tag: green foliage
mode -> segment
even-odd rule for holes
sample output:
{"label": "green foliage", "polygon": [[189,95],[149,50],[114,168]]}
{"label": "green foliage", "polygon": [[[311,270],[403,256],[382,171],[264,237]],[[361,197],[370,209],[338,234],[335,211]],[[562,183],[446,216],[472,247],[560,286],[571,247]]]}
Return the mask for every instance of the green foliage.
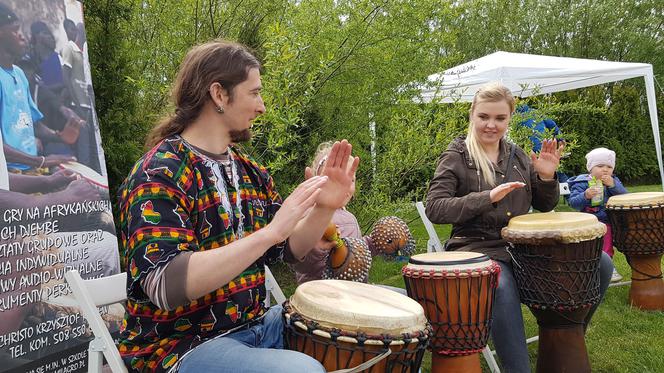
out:
{"label": "green foliage", "polygon": [[[540,140],[556,138],[565,142],[565,147],[561,161],[560,169],[565,170],[570,163],[570,155],[574,154],[578,154],[579,142],[577,133],[569,128],[561,128],[558,134],[555,134],[553,129],[545,129],[544,133],[540,133],[531,128],[521,125],[522,122],[533,119],[536,124],[545,119],[552,119],[561,127],[560,123],[568,119],[564,116],[580,104],[576,102],[567,104],[559,103],[555,96],[535,96],[527,99],[518,100],[516,106],[526,104],[534,110],[523,113],[518,112],[513,114],[508,135],[510,139],[522,148],[528,155],[533,151],[533,143],[530,138],[534,136]],[[581,110],[592,110],[594,107],[582,106]]]}
{"label": "green foliage", "polygon": [[[168,99],[170,84],[184,54],[193,44],[219,37],[240,41],[252,47],[263,63],[263,94],[268,111],[254,125],[255,138],[246,148],[270,168],[284,196],[303,178],[303,172],[319,142],[347,137],[362,160],[358,174],[359,191],[352,205],[374,215],[372,206],[386,206],[423,197],[436,165],[436,159],[454,137],[467,131],[468,104],[413,104],[412,100],[418,85],[430,74],[499,49],[511,51],[653,63],[656,76],[662,77],[662,6],[655,0],[634,2],[608,1],[590,6],[591,1],[494,1],[478,0],[448,3],[431,0],[405,1],[340,1],[236,0],[224,2],[213,0],[121,0],[112,2],[86,2],[86,17],[97,102],[112,191],[116,188],[142,151],[145,134],[160,116],[173,111]],[[539,117],[550,117],[558,122],[568,143],[562,168],[569,173],[585,172],[584,154],[595,146],[608,146],[618,152],[618,174],[628,181],[658,177],[643,89],[637,81],[625,83],[525,99]],[[527,150],[530,146],[528,129],[514,125],[524,118],[515,115],[509,136]],[[375,136],[370,129],[375,122]],[[372,159],[372,145],[377,156]]]}
{"label": "green foliage", "polygon": [[472,0],[458,3],[462,16],[455,19],[455,29],[472,31],[458,34],[456,47],[468,61],[498,50],[527,53],[620,61],[644,62],[653,64],[656,75],[660,77],[664,74],[664,56],[661,43],[664,11],[661,1],[655,0],[633,1],[609,0],[598,1],[588,0],[573,1],[563,0],[535,1],[531,0]]}
{"label": "green foliage", "polygon": [[[656,80],[664,81],[664,45],[662,41],[664,9],[660,0],[634,1],[607,0],[599,2],[588,0],[571,2],[566,0],[534,1],[503,0],[499,1],[473,0],[459,3],[460,12],[464,15],[456,19],[454,28],[474,31],[458,34],[456,48],[466,61],[500,50],[514,52],[596,59],[652,63]],[[614,84],[556,94],[551,99],[554,106],[541,110],[557,121],[567,138],[574,135],[577,147],[563,162],[563,170],[572,174],[586,172],[584,155],[594,147],[605,146],[617,152],[617,174],[629,181],[653,181],[659,178],[653,138],[642,79],[634,79]],[[662,93],[660,89],[658,101],[661,116]],[[528,145],[519,140],[520,145]]]}
{"label": "green foliage", "polygon": [[[84,2],[98,113],[112,194],[143,150],[144,136],[161,115],[174,111],[169,102],[169,88],[183,55],[194,44],[219,37],[243,42],[253,48],[263,63],[263,94],[268,112],[254,124],[255,138],[247,148],[273,171],[279,189],[285,196],[302,178],[303,171],[321,141],[348,138],[362,160],[358,174],[358,191],[350,206],[365,232],[381,216],[396,215],[409,222],[422,252],[428,238],[412,209],[412,200],[423,200],[439,155],[453,138],[467,131],[469,104],[413,104],[415,88],[431,74],[498,50],[518,52],[651,63],[658,81],[664,81],[664,53],[662,41],[664,8],[659,0],[622,1],[506,0],[435,1],[327,0],[294,1],[284,0],[119,0]],[[559,124],[568,143],[562,170],[570,174],[585,172],[585,152],[602,145],[617,151],[617,172],[624,181],[659,178],[642,82],[628,82],[524,99],[535,110],[535,119],[552,118]],[[646,332],[657,330],[655,318],[623,306],[624,293],[609,292],[607,303],[616,308],[605,318],[600,307],[597,325],[625,325],[621,320],[640,318],[647,321],[631,326],[639,341],[651,341],[639,345],[655,363],[651,364],[634,355],[633,340],[618,338],[610,333],[610,327],[590,328],[588,342],[596,371],[646,371],[662,365],[654,348],[662,334],[646,339]],[[370,280],[397,285],[399,263],[377,262]],[[517,124],[526,117],[515,115],[510,126],[510,138],[528,151],[532,132]],[[658,92],[659,118],[663,118],[664,96]],[[534,319],[527,318],[530,335],[535,327]],[[439,232],[441,239],[448,235],[449,225]],[[377,154],[372,161],[372,143]]]}
{"label": "green foliage", "polygon": [[[111,200],[116,208],[114,197],[118,187],[133,164],[142,155],[142,143],[136,141],[137,134],[142,134],[147,125],[137,113],[138,101],[135,82],[132,78],[130,47],[126,43],[127,26],[132,14],[131,1],[122,0],[110,2],[85,2],[85,19],[89,40],[89,50],[94,87],[96,107],[109,179]],[[117,214],[118,208],[112,209]]]}
{"label": "green foliage", "polygon": [[608,88],[598,87],[557,95],[560,103],[550,111],[552,117],[556,118],[563,131],[574,133],[578,145],[564,165],[564,171],[572,174],[587,173],[585,153],[597,147],[606,147],[615,151],[617,156],[615,173],[624,181],[632,182],[655,181],[659,180],[657,159],[655,151],[654,140],[646,102],[642,94],[643,88],[625,83],[612,85]]}
{"label": "green foliage", "polygon": [[286,25],[275,23],[269,27],[268,33],[269,37],[264,46],[264,94],[267,112],[257,120],[254,130],[255,137],[253,143],[255,152],[274,173],[280,174],[288,180],[302,180],[303,168],[295,170],[291,165],[297,161],[298,152],[293,150],[297,149],[302,139],[307,137],[312,127],[305,119],[305,110],[311,103],[314,98],[317,79],[325,68],[325,62],[321,60],[316,66],[308,65],[303,57],[308,53],[307,43],[296,35],[291,35]]}
{"label": "green foliage", "polygon": [[453,107],[439,107],[435,104],[429,105],[417,105],[403,101],[400,105],[394,106],[386,116],[384,126],[380,132],[378,145],[377,170],[372,186],[375,191],[379,191],[394,198],[403,198],[412,199],[425,193],[428,181],[432,176],[438,158],[452,139],[466,131],[467,125],[467,115],[465,110]]}

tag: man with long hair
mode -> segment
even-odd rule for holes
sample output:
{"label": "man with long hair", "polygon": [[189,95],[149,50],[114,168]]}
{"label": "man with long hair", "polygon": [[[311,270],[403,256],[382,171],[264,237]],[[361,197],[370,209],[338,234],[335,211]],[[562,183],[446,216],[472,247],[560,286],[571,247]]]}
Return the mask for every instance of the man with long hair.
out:
{"label": "man with long hair", "polygon": [[335,143],[321,176],[312,177],[298,186],[286,200],[282,201],[267,170],[235,145],[251,138],[252,121],[266,111],[261,94],[260,63],[245,46],[229,42],[213,41],[192,48],[186,55],[175,80],[173,90],[174,114],[167,117],[153,129],[146,143],[151,149],[138,161],[119,191],[121,233],[129,276],[125,323],[120,339],[120,352],[129,368],[136,371],[163,372],[175,367],[181,372],[317,372],[325,370],[315,359],[297,352],[283,350],[281,306],[266,308],[263,303],[266,294],[264,265],[279,259],[292,263],[301,260],[321,237],[335,210],[343,205],[360,159],[350,157],[351,147],[346,140]]}

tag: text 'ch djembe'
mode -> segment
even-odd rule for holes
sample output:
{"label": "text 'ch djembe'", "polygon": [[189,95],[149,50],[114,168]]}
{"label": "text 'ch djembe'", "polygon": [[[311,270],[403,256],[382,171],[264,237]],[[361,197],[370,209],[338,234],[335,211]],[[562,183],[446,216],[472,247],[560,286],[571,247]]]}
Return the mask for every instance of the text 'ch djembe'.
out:
{"label": "text 'ch djembe'", "polygon": [[599,265],[602,249],[602,238],[606,232],[606,227],[592,214],[572,212],[552,212],[547,213],[522,215],[511,219],[507,227],[502,229],[502,235],[511,245],[510,252],[513,259],[513,270],[522,303],[528,306],[538,321],[539,329],[539,342],[537,364],[537,372],[591,372],[584,336],[584,324],[590,308],[600,301],[599,276]]}
{"label": "text 'ch djembe'", "polygon": [[352,368],[382,355],[389,349],[391,353],[371,367],[362,371],[372,373],[385,373],[389,372],[418,373],[430,336],[431,330],[421,306],[410,298],[393,291],[373,285],[340,280],[318,280],[305,283],[299,286],[292,297],[284,303],[285,331],[285,347],[308,354],[322,363],[327,371]]}
{"label": "text 'ch djembe'", "polygon": [[488,342],[491,321],[492,307],[500,271],[500,266],[483,254],[457,251],[451,252],[419,254],[411,257],[408,264],[402,269],[408,295],[421,304],[432,326],[434,333],[431,340],[432,358],[432,372],[468,373],[481,372],[479,354]]}
{"label": "text 'ch djembe'", "polygon": [[632,270],[632,281],[629,293],[629,299],[631,304],[643,310],[664,310],[664,283],[662,279],[661,260],[664,250],[664,193],[658,192],[644,192],[627,194],[610,197],[606,207],[613,232],[613,245],[625,255]]}

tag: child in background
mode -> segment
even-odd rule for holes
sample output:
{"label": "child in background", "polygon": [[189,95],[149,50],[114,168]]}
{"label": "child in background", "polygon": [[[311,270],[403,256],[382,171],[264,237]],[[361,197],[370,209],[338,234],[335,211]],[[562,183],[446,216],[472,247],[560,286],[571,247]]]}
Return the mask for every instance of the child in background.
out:
{"label": "child in background", "polygon": [[[605,208],[608,198],[615,195],[625,194],[627,191],[622,184],[618,177],[613,174],[615,166],[615,152],[605,148],[596,148],[586,154],[588,174],[582,174],[572,178],[567,181],[570,187],[569,204],[572,207],[580,211],[594,214],[600,222],[604,223],[607,227],[607,232],[604,237],[603,250],[612,258],[614,253],[612,242],[612,231]],[[611,281],[614,282],[620,281],[623,277],[614,269]]]}
{"label": "child in background", "polygon": [[[335,246],[335,243],[321,239],[318,243],[300,263],[291,264],[291,268],[295,269],[297,282],[299,284],[309,281],[322,279],[328,255]],[[353,180],[353,184],[345,202],[343,208],[337,209],[332,217],[332,221],[337,227],[341,237],[350,237],[362,239],[361,231],[357,220],[355,216],[344,207],[351,200],[355,191],[355,180]],[[332,142],[324,142],[318,146],[311,167],[307,167],[306,178],[318,175],[322,172],[323,168],[333,144]],[[372,256],[376,254],[376,250],[365,237],[364,238],[371,252]]]}

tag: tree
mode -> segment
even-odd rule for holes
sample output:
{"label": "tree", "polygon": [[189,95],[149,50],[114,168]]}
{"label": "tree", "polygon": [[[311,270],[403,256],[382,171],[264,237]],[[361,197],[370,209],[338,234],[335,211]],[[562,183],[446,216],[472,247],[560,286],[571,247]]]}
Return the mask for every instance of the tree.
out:
{"label": "tree", "polygon": [[[662,24],[664,13],[661,2],[650,0],[631,2],[609,0],[602,2],[557,0],[545,1],[475,0],[449,3],[437,1],[323,0],[300,1],[236,0],[222,2],[215,0],[121,0],[114,2],[86,2],[97,101],[112,186],[116,187],[140,154],[145,134],[160,116],[174,112],[168,100],[171,81],[185,53],[193,44],[219,37],[242,42],[253,48],[263,64],[262,74],[267,112],[255,122],[253,142],[244,146],[271,169],[284,195],[303,178],[303,170],[320,141],[348,138],[362,161],[358,175],[359,193],[352,205],[367,208],[401,199],[421,198],[435,167],[435,160],[453,137],[466,130],[468,105],[416,105],[412,101],[417,85],[429,75],[497,50],[654,63],[656,75],[663,81]],[[640,84],[629,82],[525,101],[540,104],[540,110],[568,127],[564,131],[584,133],[589,121],[601,119],[625,126],[644,136],[648,133],[646,114],[629,88]],[[626,164],[630,178],[645,177],[653,171],[654,156],[649,160],[629,156],[629,162],[644,162],[641,168]],[[566,162],[575,171],[590,144],[579,137],[579,148]],[[377,143],[376,174],[372,173],[370,150],[372,139]],[[369,128],[372,120],[376,126],[375,138]],[[645,145],[653,142],[639,137]]]}

